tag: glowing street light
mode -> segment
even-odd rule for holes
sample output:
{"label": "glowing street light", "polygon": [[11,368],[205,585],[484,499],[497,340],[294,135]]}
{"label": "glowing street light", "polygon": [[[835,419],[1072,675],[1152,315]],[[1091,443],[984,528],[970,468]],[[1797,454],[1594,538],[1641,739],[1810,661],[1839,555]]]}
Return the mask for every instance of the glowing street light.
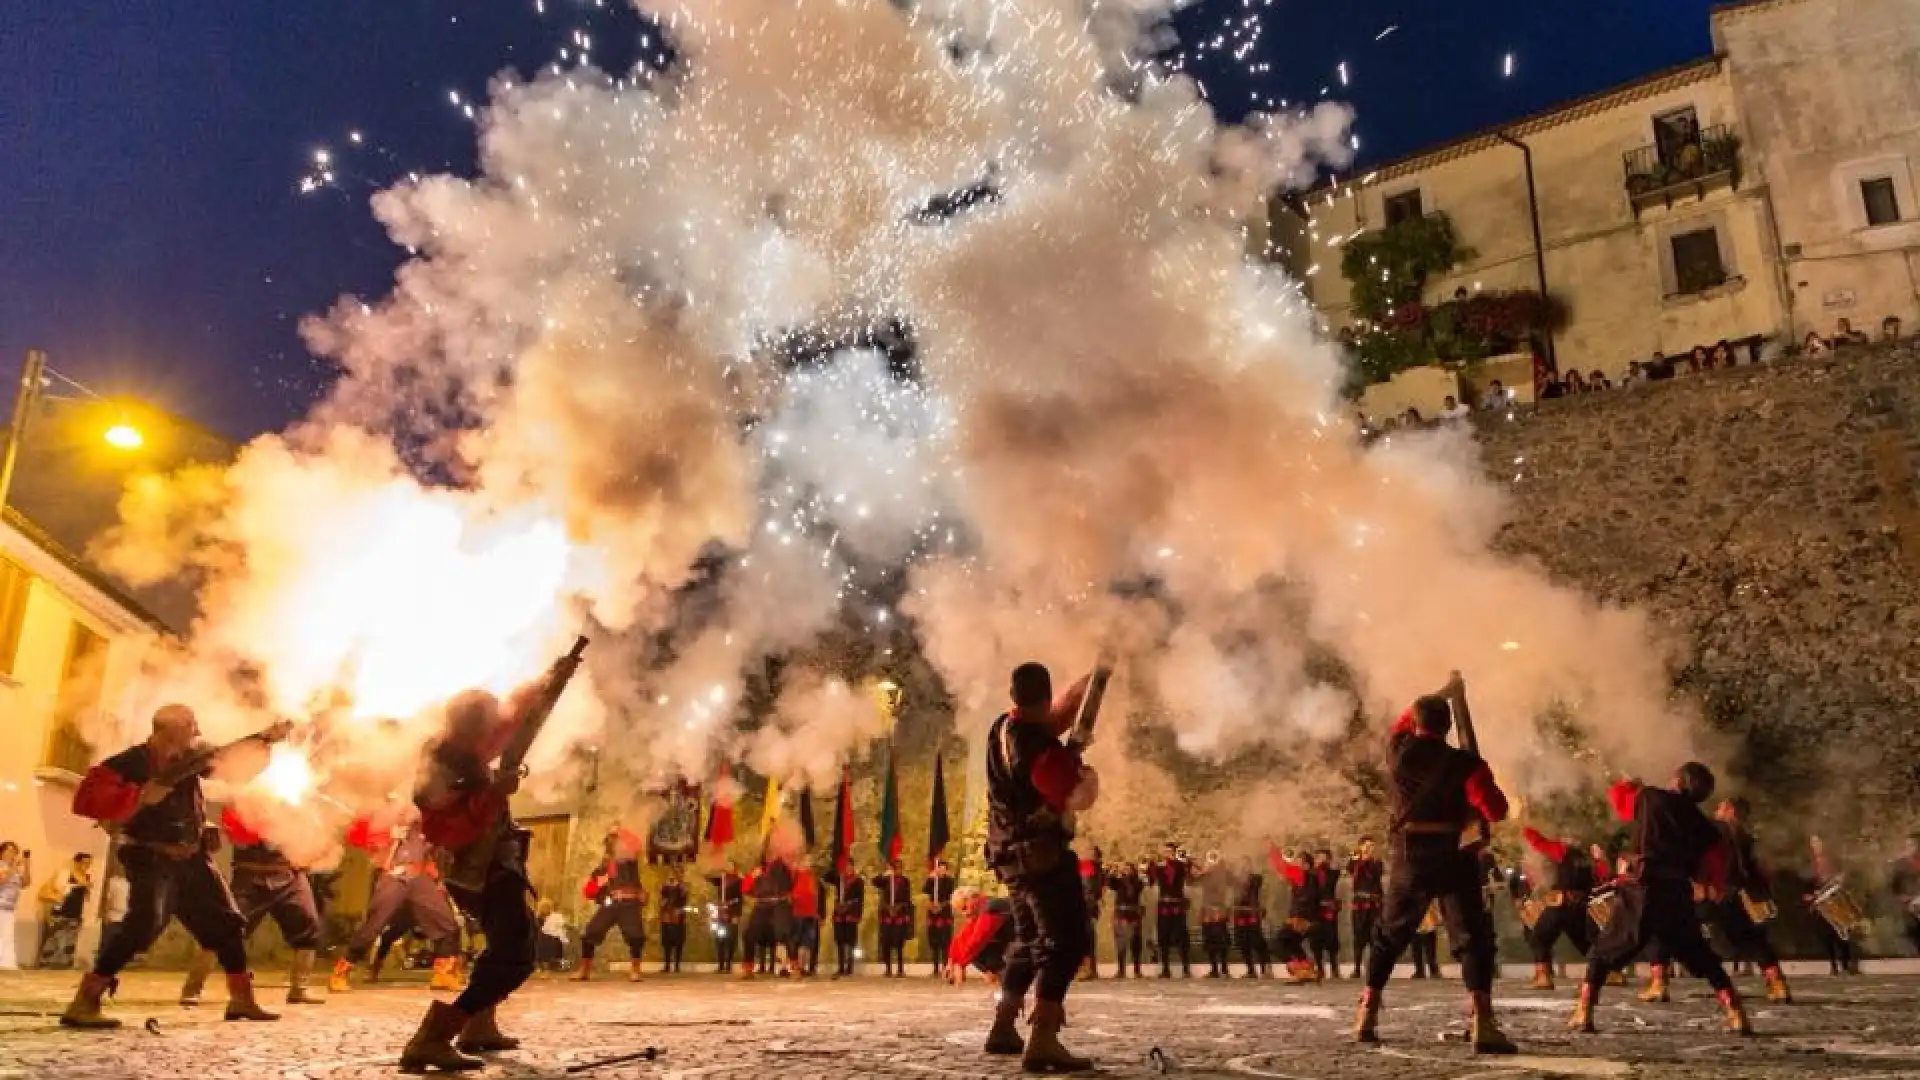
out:
{"label": "glowing street light", "polygon": [[122,450],[138,450],[144,443],[144,436],[138,429],[127,423],[123,422],[114,425],[106,430],[103,437],[109,445]]}

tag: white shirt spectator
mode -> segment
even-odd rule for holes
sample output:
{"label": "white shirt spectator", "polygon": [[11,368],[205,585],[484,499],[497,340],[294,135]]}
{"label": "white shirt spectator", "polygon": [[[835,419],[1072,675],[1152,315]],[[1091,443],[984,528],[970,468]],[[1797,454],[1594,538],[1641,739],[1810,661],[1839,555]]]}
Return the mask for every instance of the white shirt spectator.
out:
{"label": "white shirt spectator", "polygon": [[1444,400],[1443,407],[1438,414],[1438,418],[1443,421],[1452,421],[1466,418],[1471,415],[1471,410],[1451,396],[1447,396]]}
{"label": "white shirt spectator", "polygon": [[1484,410],[1504,410],[1512,404],[1512,393],[1498,380],[1493,380],[1487,387],[1481,399],[1480,407]]}
{"label": "white shirt spectator", "polygon": [[556,911],[547,916],[541,928],[541,932],[547,936],[563,940],[568,936],[568,919],[563,913]]}

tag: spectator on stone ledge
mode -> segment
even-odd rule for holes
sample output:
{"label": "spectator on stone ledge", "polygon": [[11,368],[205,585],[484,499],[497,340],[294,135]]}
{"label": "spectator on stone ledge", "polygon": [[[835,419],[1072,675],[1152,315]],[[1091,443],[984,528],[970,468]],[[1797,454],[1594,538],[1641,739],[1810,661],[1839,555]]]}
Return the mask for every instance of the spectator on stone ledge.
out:
{"label": "spectator on stone ledge", "polygon": [[1689,374],[1697,374],[1710,365],[1711,357],[1706,347],[1697,345],[1691,349],[1686,358]]}
{"label": "spectator on stone ledge", "polygon": [[1567,395],[1567,386],[1559,379],[1549,376],[1541,387],[1538,397],[1542,400],[1558,399]]}
{"label": "spectator on stone ledge", "polygon": [[1401,426],[1406,427],[1419,427],[1424,421],[1423,416],[1417,409],[1410,407],[1401,415]]}
{"label": "spectator on stone ledge", "polygon": [[1809,356],[1822,356],[1832,351],[1832,345],[1815,331],[1809,331],[1802,344],[1802,354]]}
{"label": "spectator on stone ledge", "polygon": [[1887,316],[1881,323],[1881,341],[1887,343],[1896,343],[1901,340],[1901,319],[1896,316]]}
{"label": "spectator on stone ledge", "polygon": [[1645,367],[1638,361],[1631,361],[1619,385],[1624,388],[1640,384],[1646,381]]}
{"label": "spectator on stone ledge", "polygon": [[1734,367],[1735,359],[1732,347],[1726,339],[1723,339],[1715,345],[1710,355],[1708,367],[1713,368]]}
{"label": "spectator on stone ledge", "polygon": [[1855,330],[1851,327],[1850,320],[1846,318],[1837,319],[1836,331],[1831,343],[1833,347],[1837,348],[1844,345],[1863,345],[1869,343],[1869,339],[1865,334]]}
{"label": "spectator on stone ledge", "polygon": [[1649,381],[1661,381],[1673,379],[1675,373],[1673,361],[1665,356],[1661,351],[1656,350],[1645,366],[1644,370],[1645,378]]}
{"label": "spectator on stone ledge", "polygon": [[1568,396],[1587,392],[1588,388],[1581,373],[1577,369],[1566,372],[1562,381],[1564,391]]}
{"label": "spectator on stone ledge", "polygon": [[1439,419],[1443,421],[1452,421],[1467,418],[1470,414],[1470,410],[1451,395],[1446,395],[1443,401],[1443,407],[1439,414]]}
{"label": "spectator on stone ledge", "polygon": [[1600,369],[1593,369],[1587,377],[1587,386],[1589,391],[1596,392],[1613,389],[1612,383]]}
{"label": "spectator on stone ledge", "polygon": [[1508,408],[1512,403],[1512,394],[1498,378],[1490,381],[1483,393],[1480,403],[1481,408],[1487,410],[1500,410]]}

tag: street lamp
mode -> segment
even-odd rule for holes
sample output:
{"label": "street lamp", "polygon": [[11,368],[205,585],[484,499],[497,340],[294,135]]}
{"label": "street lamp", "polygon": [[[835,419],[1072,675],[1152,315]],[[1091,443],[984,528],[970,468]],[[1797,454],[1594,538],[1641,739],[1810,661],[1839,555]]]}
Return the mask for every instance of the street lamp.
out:
{"label": "street lamp", "polygon": [[[30,349],[27,353],[13,411],[11,426],[3,459],[0,463],[0,513],[4,513],[19,455],[19,450],[35,407],[43,397],[60,398],[43,394],[49,376],[57,378],[90,398],[104,400],[101,396],[76,381],[49,368],[44,350]],[[144,444],[144,437],[138,428],[123,419],[104,432],[104,440],[112,447],[122,450],[136,450]]]}

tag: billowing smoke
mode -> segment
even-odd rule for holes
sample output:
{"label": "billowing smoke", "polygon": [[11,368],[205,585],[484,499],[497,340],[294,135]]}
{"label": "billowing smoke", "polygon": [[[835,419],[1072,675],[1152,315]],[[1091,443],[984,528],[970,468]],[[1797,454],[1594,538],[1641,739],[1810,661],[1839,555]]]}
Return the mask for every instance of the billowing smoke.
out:
{"label": "billowing smoke", "polygon": [[[597,641],[542,754],[591,744],[644,774],[707,776],[720,758],[822,787],[878,732],[872,700],[820,641],[909,630],[968,718],[998,708],[1011,664],[1040,657],[1066,676],[1107,646],[1124,658],[1114,713],[1169,730],[1176,749],[1205,760],[1326,745],[1465,670],[1493,762],[1515,782],[1575,774],[1535,733],[1535,717],[1553,709],[1622,768],[1673,761],[1692,730],[1666,701],[1664,658],[1637,612],[1607,609],[1488,549],[1503,510],[1461,433],[1441,433],[1363,449],[1341,414],[1342,358],[1317,335],[1296,283],[1246,257],[1246,225],[1272,190],[1344,161],[1348,113],[1335,105],[1220,128],[1193,86],[1150,65],[1168,3],[1105,4],[1091,25],[1077,0],[946,0],[906,14],[885,0],[803,5],[767,0],[640,0],[676,44],[675,68],[608,75],[584,68],[496,85],[481,124],[481,174],[420,178],[375,197],[373,210],[413,255],[383,300],[348,300],[306,326],[308,341],[346,373],[307,425],[252,445],[228,474],[134,493],[108,558],[130,577],[191,565],[206,581],[190,662],[168,666],[154,696],[203,694],[236,723],[278,712],[368,728],[389,719],[417,746],[440,700],[470,684],[503,690],[534,677],[583,625]],[[798,362],[787,337],[897,320],[912,330],[915,373],[861,346]],[[1178,800],[1167,775],[1128,762],[1117,738],[1098,746],[1110,802],[1146,809]],[[738,731],[752,673],[768,655],[794,656],[762,728]],[[1220,805],[1221,829],[1257,836],[1280,823],[1244,820],[1244,803]],[[1288,780],[1256,805],[1295,813]],[[358,784],[352,799],[385,798],[385,775]],[[971,190],[944,218],[925,209]]]}

